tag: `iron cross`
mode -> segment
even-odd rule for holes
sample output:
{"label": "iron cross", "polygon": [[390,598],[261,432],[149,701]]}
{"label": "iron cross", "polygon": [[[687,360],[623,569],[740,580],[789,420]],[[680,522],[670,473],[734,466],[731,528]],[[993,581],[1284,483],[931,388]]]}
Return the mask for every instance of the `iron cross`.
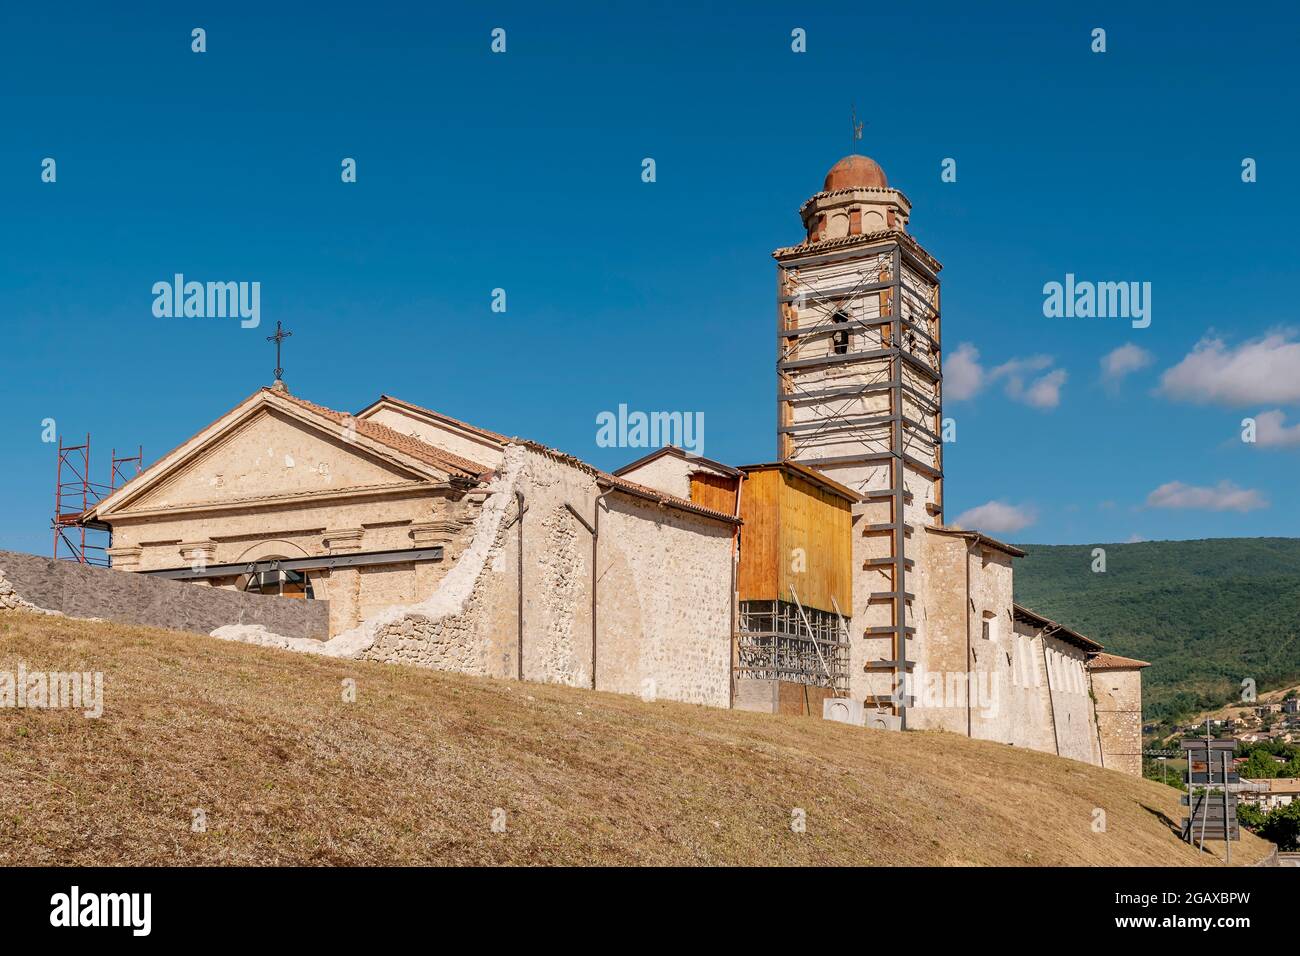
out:
{"label": "iron cross", "polygon": [[280,367],[281,363],[281,344],[283,340],[291,336],[292,332],[286,331],[281,328],[281,322],[277,321],[275,334],[267,337],[267,341],[274,341],[276,348],[276,358],[277,366],[274,371],[276,381],[281,380],[283,369]]}

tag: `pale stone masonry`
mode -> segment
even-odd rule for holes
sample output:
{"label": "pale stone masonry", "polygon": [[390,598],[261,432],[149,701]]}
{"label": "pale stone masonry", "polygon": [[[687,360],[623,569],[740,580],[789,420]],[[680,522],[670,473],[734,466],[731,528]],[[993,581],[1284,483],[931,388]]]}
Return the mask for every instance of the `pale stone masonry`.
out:
{"label": "pale stone masonry", "polygon": [[1146,662],[1107,653],[1099,653],[1089,660],[1089,668],[1098,724],[1103,766],[1140,776],[1142,772],[1141,670],[1150,665]]}

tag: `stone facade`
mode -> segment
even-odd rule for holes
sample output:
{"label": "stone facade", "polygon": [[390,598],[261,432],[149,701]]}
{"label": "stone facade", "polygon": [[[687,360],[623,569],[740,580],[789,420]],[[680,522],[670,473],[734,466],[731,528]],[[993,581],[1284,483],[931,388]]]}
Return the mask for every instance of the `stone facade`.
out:
{"label": "stone facade", "polygon": [[[519,609],[520,538],[523,551],[522,675],[525,679],[581,686],[593,686],[592,537],[574,511],[595,528],[595,508],[600,508],[596,554],[595,688],[600,690],[727,707],[730,693],[730,524],[599,486],[599,472],[537,446],[511,446],[519,458],[519,471],[511,484],[494,493],[502,508],[499,519],[485,521],[476,531],[492,541],[472,550],[481,567],[462,607],[440,618],[416,608],[383,625],[364,657],[498,677],[518,677],[521,621]],[[519,532],[519,494],[525,511]]]}
{"label": "stone facade", "polygon": [[[314,599],[328,602],[331,635],[342,633],[388,605],[414,602],[436,584],[464,547],[482,499],[471,493],[462,473],[429,457],[421,459],[356,427],[279,390],[263,389],[97,506],[92,515],[114,529],[110,557],[117,570],[144,572],[245,564],[272,559],[300,559],[375,552],[402,552],[442,545],[442,562],[395,559],[392,563],[306,570]],[[237,591],[249,584],[244,573],[196,578],[199,585]]]}
{"label": "stone facade", "polygon": [[[910,715],[914,727],[943,730],[1052,753],[1095,764],[1101,761],[1086,664],[1092,642],[1072,641],[1049,628],[1028,623],[1025,613],[1017,614],[1012,592],[1014,549],[1004,550],[980,535],[966,535],[931,529],[925,536],[918,564],[926,569],[920,602],[916,704]],[[970,689],[965,695],[955,692],[961,685]],[[936,684],[945,690],[941,697],[934,692]]]}

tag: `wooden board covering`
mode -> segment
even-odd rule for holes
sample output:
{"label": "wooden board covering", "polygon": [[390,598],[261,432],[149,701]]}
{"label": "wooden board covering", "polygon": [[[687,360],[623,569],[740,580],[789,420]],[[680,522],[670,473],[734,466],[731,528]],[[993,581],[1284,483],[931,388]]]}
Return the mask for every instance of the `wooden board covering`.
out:
{"label": "wooden board covering", "polygon": [[823,701],[833,696],[833,689],[826,687],[814,686],[786,681],[778,681],[778,690],[777,713],[801,716],[812,716],[820,719],[823,715]]}
{"label": "wooden board covering", "polygon": [[774,466],[750,472],[742,487],[741,516],[744,522],[738,576],[739,600],[791,600],[790,584],[796,589],[802,605],[833,613],[837,602],[841,613],[850,614],[852,609],[851,502],[788,469]]}
{"label": "wooden board covering", "polygon": [[728,514],[735,514],[736,483],[742,479],[727,475],[720,475],[703,471],[697,471],[690,476],[691,500],[695,504]]}

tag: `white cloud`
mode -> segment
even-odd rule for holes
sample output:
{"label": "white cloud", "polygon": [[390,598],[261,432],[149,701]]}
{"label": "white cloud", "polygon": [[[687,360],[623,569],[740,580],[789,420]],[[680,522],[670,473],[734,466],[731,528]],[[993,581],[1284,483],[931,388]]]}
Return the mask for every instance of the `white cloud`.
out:
{"label": "white cloud", "polygon": [[978,350],[970,343],[963,343],[944,361],[944,398],[950,401],[961,401],[971,399],[991,383],[1003,380],[1006,396],[1035,408],[1048,409],[1057,407],[1060,402],[1060,391],[1068,376],[1064,370],[1052,368],[1053,360],[1050,356],[1038,355],[1012,359],[990,370],[986,370],[980,361]]}
{"label": "white cloud", "polygon": [[1153,354],[1135,344],[1125,344],[1106,354],[1100,361],[1103,381],[1111,385],[1117,385],[1125,377],[1150,365],[1154,359]]}
{"label": "white cloud", "polygon": [[995,379],[1004,377],[1011,378],[1022,378],[1027,374],[1050,368],[1053,362],[1052,357],[1047,355],[1036,355],[1018,358],[1014,358],[994,368],[991,373],[991,377]]}
{"label": "white cloud", "polygon": [[1014,506],[1000,501],[992,501],[970,509],[957,516],[954,523],[959,527],[995,533],[1015,533],[1037,521],[1037,515],[1032,508],[1024,506]]}
{"label": "white cloud", "polygon": [[1230,347],[1219,337],[1212,334],[1205,337],[1180,362],[1163,373],[1159,391],[1167,397],[1199,404],[1241,405],[1300,402],[1300,341],[1294,340],[1294,331],[1277,332]]}
{"label": "white cloud", "polygon": [[1060,403],[1060,391],[1067,378],[1067,372],[1062,369],[1056,369],[1032,382],[1024,394],[1021,400],[1032,407],[1043,409],[1056,408]]}
{"label": "white cloud", "polygon": [[944,361],[944,372],[943,397],[950,401],[960,401],[972,398],[984,387],[984,371],[979,361],[979,351],[970,343],[961,343],[953,353]]}
{"label": "white cloud", "polygon": [[[1005,393],[1012,399],[1038,409],[1050,409],[1059,406],[1061,388],[1068,379],[1067,371],[1060,369],[1052,369],[1053,358],[1045,354],[1013,359],[993,369],[988,376],[990,381],[1005,380]],[[1037,372],[1046,372],[1039,376],[1033,377]]]}
{"label": "white cloud", "polygon": [[1169,482],[1158,487],[1149,494],[1146,500],[1147,506],[1159,508],[1246,512],[1268,507],[1268,503],[1258,490],[1240,488],[1230,481],[1225,480],[1212,487],[1188,485],[1178,481]]}
{"label": "white cloud", "polygon": [[1260,447],[1273,448],[1300,446],[1300,423],[1289,426],[1285,424],[1287,416],[1282,410],[1276,409],[1269,411],[1261,412],[1254,416],[1256,427],[1255,443]]}

